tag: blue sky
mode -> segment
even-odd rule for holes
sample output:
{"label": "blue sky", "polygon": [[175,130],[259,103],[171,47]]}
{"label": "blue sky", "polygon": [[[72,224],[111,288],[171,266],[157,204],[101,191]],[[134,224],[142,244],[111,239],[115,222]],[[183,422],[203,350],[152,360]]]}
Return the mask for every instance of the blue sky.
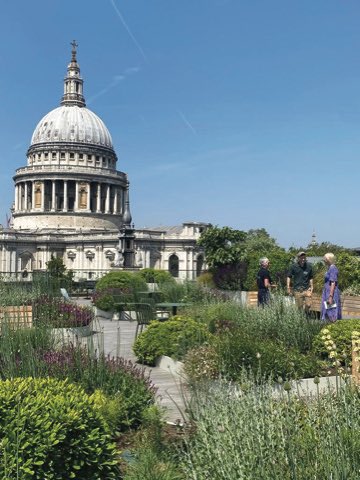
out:
{"label": "blue sky", "polygon": [[4,224],[13,200],[13,176],[16,168],[26,165],[26,152],[35,126],[46,113],[59,105],[67,65],[70,59],[70,42],[76,38],[87,106],[101,117],[110,130],[118,157],[118,169],[129,174],[132,213],[136,227],[180,224],[184,221],[203,221],[245,230],[264,227],[282,246],[307,245],[315,228],[318,241],[327,241],[351,247],[360,246],[360,223],[358,219],[360,164],[360,2],[355,0],[86,0],[15,0],[1,5],[0,54],[2,70],[0,77],[0,101],[1,189],[0,222]]}

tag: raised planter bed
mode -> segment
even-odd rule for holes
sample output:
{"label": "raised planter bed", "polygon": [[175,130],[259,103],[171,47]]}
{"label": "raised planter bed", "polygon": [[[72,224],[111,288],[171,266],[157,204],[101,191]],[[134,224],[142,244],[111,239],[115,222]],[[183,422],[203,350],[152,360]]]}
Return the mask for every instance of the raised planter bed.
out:
{"label": "raised planter bed", "polygon": [[162,356],[158,358],[155,365],[161,369],[171,372],[174,376],[181,377],[179,376],[184,377],[183,366],[184,366],[183,362],[174,360],[170,357],[166,356]]}

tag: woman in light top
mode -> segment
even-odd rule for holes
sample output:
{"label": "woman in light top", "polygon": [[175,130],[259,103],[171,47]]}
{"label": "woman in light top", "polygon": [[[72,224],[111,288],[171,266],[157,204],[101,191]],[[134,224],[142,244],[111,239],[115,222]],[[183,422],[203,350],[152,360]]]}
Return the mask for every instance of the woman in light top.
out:
{"label": "woman in light top", "polygon": [[342,318],[341,305],[340,291],[338,287],[338,270],[335,264],[335,256],[331,253],[326,253],[323,258],[324,262],[328,267],[328,269],[325,275],[323,293],[322,291],[321,312],[321,319],[330,322],[334,322],[337,320]]}

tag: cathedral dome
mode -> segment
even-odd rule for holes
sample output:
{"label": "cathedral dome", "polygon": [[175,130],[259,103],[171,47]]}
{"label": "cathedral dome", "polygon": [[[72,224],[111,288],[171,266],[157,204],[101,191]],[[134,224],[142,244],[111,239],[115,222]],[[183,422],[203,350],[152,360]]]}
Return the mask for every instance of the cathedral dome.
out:
{"label": "cathedral dome", "polygon": [[104,123],[95,113],[83,106],[75,105],[67,105],[65,104],[51,111],[43,117],[36,127],[32,136],[31,142],[31,146],[39,144],[52,142],[83,143],[113,149],[112,140],[110,133]]}

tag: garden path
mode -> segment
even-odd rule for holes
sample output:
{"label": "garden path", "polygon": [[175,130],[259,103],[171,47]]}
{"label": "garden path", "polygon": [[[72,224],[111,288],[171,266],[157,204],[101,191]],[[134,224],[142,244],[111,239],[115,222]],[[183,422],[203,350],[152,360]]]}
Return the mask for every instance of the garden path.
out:
{"label": "garden path", "polygon": [[[83,340],[91,343],[95,349],[102,351],[107,355],[123,357],[136,363],[136,358],[132,350],[135,337],[136,322],[124,321],[114,321],[97,315],[93,335],[84,338]],[[157,403],[164,408],[164,417],[167,422],[175,423],[179,422],[183,424],[185,412],[185,404],[184,397],[186,394],[186,387],[181,377],[175,375],[169,371],[158,367],[150,367],[139,365],[148,372],[153,383],[157,389]],[[75,301],[82,304],[90,304],[89,300],[79,298]]]}

